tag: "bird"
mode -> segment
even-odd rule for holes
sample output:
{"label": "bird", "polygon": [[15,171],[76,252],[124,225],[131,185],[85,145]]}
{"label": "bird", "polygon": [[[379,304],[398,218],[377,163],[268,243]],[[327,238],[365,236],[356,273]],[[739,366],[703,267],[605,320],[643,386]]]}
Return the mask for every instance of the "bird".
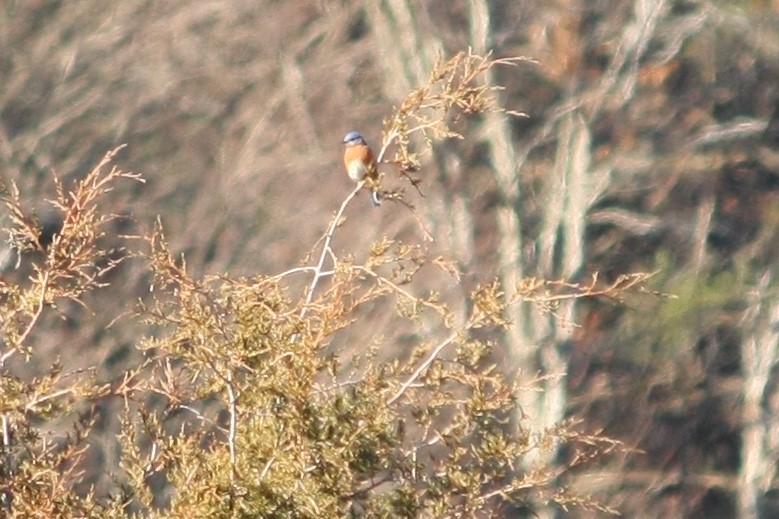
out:
{"label": "bird", "polygon": [[349,178],[356,182],[365,181],[372,194],[372,201],[374,206],[379,206],[381,202],[379,198],[378,187],[378,170],[375,157],[371,149],[361,134],[355,131],[351,131],[345,135],[343,142],[345,146],[344,155],[344,162]]}

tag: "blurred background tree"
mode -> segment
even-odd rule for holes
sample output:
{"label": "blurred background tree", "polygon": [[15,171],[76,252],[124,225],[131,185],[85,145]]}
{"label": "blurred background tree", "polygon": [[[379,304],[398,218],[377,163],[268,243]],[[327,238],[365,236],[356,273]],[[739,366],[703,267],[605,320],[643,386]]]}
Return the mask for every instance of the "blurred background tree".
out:
{"label": "blurred background tree", "polygon": [[[339,165],[342,135],[357,128],[374,146],[381,142],[382,121],[410,91],[425,83],[439,54],[450,55],[468,47],[497,57],[529,56],[538,62],[491,70],[505,107],[528,117],[483,116],[458,122],[466,140],[449,140],[420,158],[423,198],[410,189],[406,194],[433,238],[429,253],[454,257],[462,274],[461,296],[498,274],[506,287],[530,278],[588,283],[594,273],[606,285],[629,272],[658,270],[654,288],[679,298],[564,301],[545,314],[523,304],[511,308],[512,326],[492,353],[509,376],[530,379],[545,375],[543,392],[522,394],[522,406],[541,429],[570,416],[642,450],[566,482],[575,487],[598,492],[627,517],[770,517],[776,513],[777,400],[776,387],[776,233],[779,210],[779,103],[779,5],[771,1],[635,0],[631,2],[567,0],[548,2],[433,1],[429,2],[242,1],[168,3],[130,0],[119,3],[9,0],[0,5],[0,174],[5,185],[15,182],[50,236],[63,224],[43,201],[52,169],[66,181],[82,178],[118,143],[129,143],[118,159],[124,169],[142,172],[148,184],[125,183],[112,192],[112,235],[145,233],[159,213],[175,254],[183,253],[194,275],[275,273],[296,266],[321,234],[325,223],[352,186]],[[98,379],[111,380],[140,362],[138,322],[114,318],[128,308],[127,292],[146,297],[151,278],[139,262],[124,262],[109,274],[110,287],[86,295],[85,306],[67,304],[35,330],[36,361],[61,356],[66,371],[98,363]],[[418,223],[403,206],[388,204],[375,212],[360,198],[349,207],[350,228],[333,243],[336,251],[363,251],[381,235],[406,240],[419,237]],[[90,450],[94,482],[119,460],[117,449]],[[370,344],[390,318],[366,309],[369,325],[348,330]],[[119,426],[108,419],[118,404],[108,399],[98,407],[96,428],[109,433]],[[9,251],[1,268],[6,279],[24,279]],[[5,365],[21,376],[36,376],[34,364]],[[383,165],[388,186],[402,185],[391,165]]]}

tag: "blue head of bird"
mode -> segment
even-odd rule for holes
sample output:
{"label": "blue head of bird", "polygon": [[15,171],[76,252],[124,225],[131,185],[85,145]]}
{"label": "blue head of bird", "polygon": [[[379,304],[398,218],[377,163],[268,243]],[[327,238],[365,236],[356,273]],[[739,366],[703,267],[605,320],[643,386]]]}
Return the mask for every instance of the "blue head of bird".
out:
{"label": "blue head of bird", "polygon": [[366,142],[362,135],[358,132],[354,131],[350,131],[350,132],[346,134],[343,140],[343,143],[348,146],[366,144]]}

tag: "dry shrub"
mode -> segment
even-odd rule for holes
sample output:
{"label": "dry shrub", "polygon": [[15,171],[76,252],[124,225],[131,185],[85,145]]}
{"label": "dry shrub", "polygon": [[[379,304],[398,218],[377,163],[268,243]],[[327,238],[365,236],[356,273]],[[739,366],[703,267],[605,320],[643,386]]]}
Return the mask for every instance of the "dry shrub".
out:
{"label": "dry shrub", "polygon": [[[134,253],[148,263],[153,279],[151,294],[139,305],[137,315],[148,327],[147,336],[136,343],[148,360],[112,384],[101,384],[86,372],[63,373],[55,362],[45,377],[25,382],[2,370],[3,455],[0,461],[0,497],[8,515],[23,517],[124,517],[134,512],[151,517],[335,517],[353,514],[369,517],[451,517],[496,515],[548,503],[614,513],[596,499],[572,493],[559,483],[564,472],[625,446],[599,435],[583,433],[581,425],[569,421],[539,433],[528,433],[532,415],[518,422],[517,393],[534,387],[517,387],[487,356],[510,322],[506,316],[511,305],[530,304],[551,315],[560,300],[594,297],[620,298],[625,292],[643,290],[647,275],[630,275],[608,286],[529,279],[512,288],[494,281],[478,287],[465,300],[444,304],[436,291],[420,295],[416,275],[424,268],[439,272],[442,285],[460,281],[452,262],[428,254],[425,245],[378,238],[363,261],[334,252],[331,239],[344,228],[343,211],[362,186],[345,199],[318,245],[319,255],[313,266],[301,266],[279,274],[236,279],[228,275],[195,277],[170,250],[159,222],[145,240],[147,250]],[[18,191],[11,185],[3,201],[10,217],[9,242],[33,274],[18,283],[3,281],[0,304],[3,325],[2,362],[15,355],[35,356],[28,342],[43,312],[56,310],[58,300],[80,300],[84,293],[101,286],[106,273],[125,257],[102,246],[109,215],[97,204],[117,180],[141,178],[115,168],[105,171],[114,151],[70,191],[58,183],[55,205],[65,223],[49,245],[42,245],[40,225],[23,210]],[[394,144],[398,175],[417,186],[418,153],[442,138],[461,137],[452,126],[459,116],[499,109],[490,95],[496,87],[480,83],[485,69],[515,62],[463,53],[436,66],[429,84],[412,93],[386,122],[381,157]],[[73,493],[84,468],[79,464],[93,423],[85,418],[70,432],[47,434],[49,425],[73,416],[76,406],[109,395],[123,397],[121,469],[111,496]],[[366,316],[360,310],[368,306],[384,315],[394,314],[380,339],[362,344],[343,344],[344,332]],[[558,448],[562,444],[570,449],[569,463],[523,466],[522,461],[530,450]],[[291,294],[291,278],[311,277],[303,294]],[[379,360],[378,351],[410,344],[388,360]],[[402,190],[385,190],[390,199],[404,201]],[[410,325],[414,332],[411,338],[398,335]],[[412,144],[414,135],[422,136],[420,147]],[[360,352],[345,359],[341,351]]]}

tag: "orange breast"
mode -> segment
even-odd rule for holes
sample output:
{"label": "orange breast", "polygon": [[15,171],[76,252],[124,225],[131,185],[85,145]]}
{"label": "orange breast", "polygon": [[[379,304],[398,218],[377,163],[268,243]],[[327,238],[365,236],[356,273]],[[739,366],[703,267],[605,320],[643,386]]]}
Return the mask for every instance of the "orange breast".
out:
{"label": "orange breast", "polygon": [[346,165],[354,160],[359,160],[366,164],[370,164],[374,162],[374,158],[371,149],[365,145],[353,145],[355,146],[350,146],[345,149],[344,157],[344,161]]}
{"label": "orange breast", "polygon": [[371,149],[365,145],[354,145],[345,148],[344,157],[344,163],[350,178],[356,181],[362,180],[366,175],[374,179],[376,172],[375,160]]}

